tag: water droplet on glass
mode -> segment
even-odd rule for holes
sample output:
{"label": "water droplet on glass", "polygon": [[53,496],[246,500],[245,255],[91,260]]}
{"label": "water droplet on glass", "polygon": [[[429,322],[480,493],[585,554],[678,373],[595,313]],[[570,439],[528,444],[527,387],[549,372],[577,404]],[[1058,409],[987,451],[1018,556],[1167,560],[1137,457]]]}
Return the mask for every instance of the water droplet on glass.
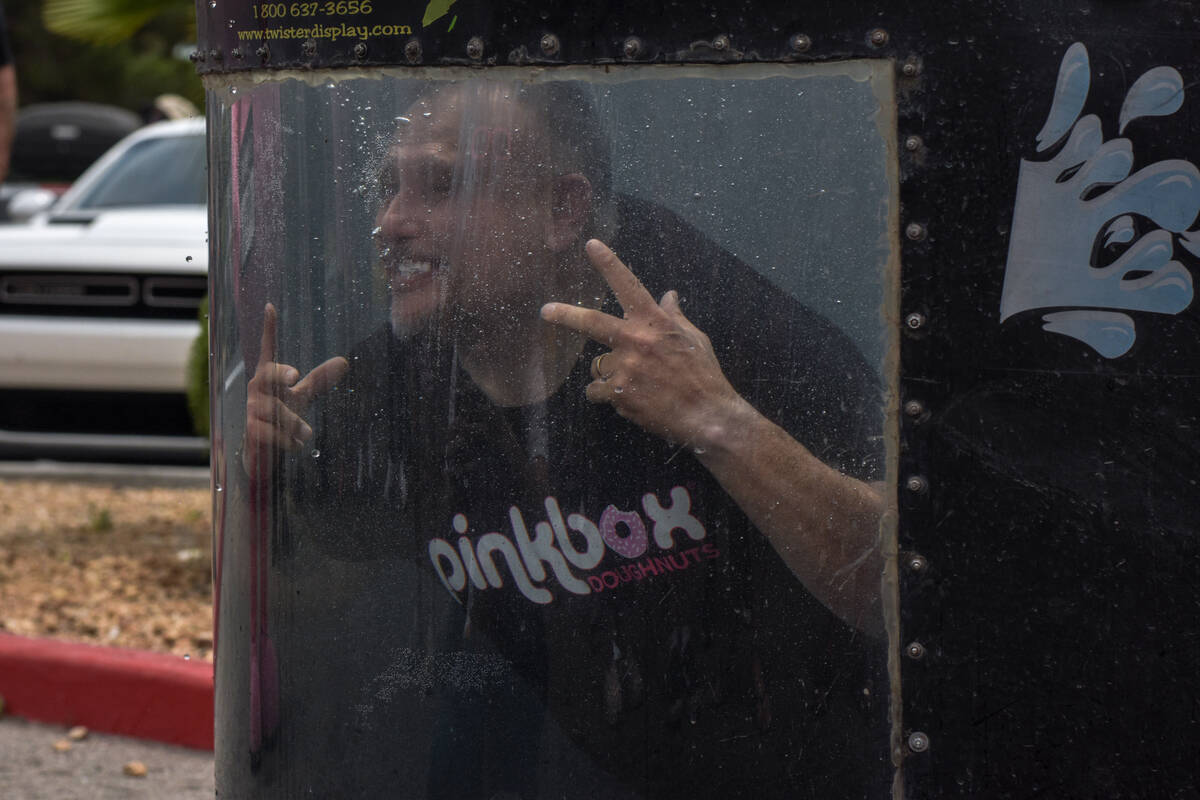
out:
{"label": "water droplet on glass", "polygon": [[185,261],[190,263],[191,262],[193,261],[193,257],[189,255],[185,257]]}
{"label": "water droplet on glass", "polygon": [[218,483],[215,487],[215,492],[219,493],[223,492],[223,487],[219,484]]}
{"label": "water droplet on glass", "polygon": [[693,453],[697,455],[701,455],[705,453],[706,449],[697,445],[696,447],[693,447]]}
{"label": "water droplet on glass", "polygon": [[613,388],[614,395],[615,394],[620,394],[624,391],[623,387],[618,386]]}
{"label": "water droplet on glass", "polygon": [[314,458],[319,458],[320,456],[320,451],[317,449],[313,449],[311,452],[311,456]]}
{"label": "water droplet on glass", "polygon": [[372,237],[377,236],[382,232],[382,226],[376,226],[371,232]]}
{"label": "water droplet on glass", "polygon": [[184,660],[190,660],[191,658],[190,653],[183,655]]}
{"label": "water droplet on glass", "polygon": [[229,92],[233,95],[236,95],[238,91],[236,87],[231,87]]}
{"label": "water droplet on glass", "polygon": [[214,10],[217,6],[216,0],[210,0],[208,4],[209,8]]}
{"label": "water droplet on glass", "polygon": [[429,118],[433,115],[432,114],[431,112],[423,112],[422,116],[425,118]]}

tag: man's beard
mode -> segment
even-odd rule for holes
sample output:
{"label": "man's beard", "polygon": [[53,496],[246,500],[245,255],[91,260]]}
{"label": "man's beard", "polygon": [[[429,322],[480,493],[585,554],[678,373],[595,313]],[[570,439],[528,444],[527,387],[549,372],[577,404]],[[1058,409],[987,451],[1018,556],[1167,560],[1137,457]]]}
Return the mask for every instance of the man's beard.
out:
{"label": "man's beard", "polygon": [[395,270],[389,278],[390,306],[389,312],[390,326],[395,337],[405,340],[428,329],[442,313],[447,299],[447,281],[439,263],[431,269],[411,271],[406,275],[400,270]]}
{"label": "man's beard", "polygon": [[389,312],[389,321],[393,335],[398,339],[407,340],[433,327],[437,320],[442,317],[446,296],[446,286],[440,282],[429,292],[430,287],[425,287],[419,296],[405,296],[402,291],[399,296],[392,296]]}
{"label": "man's beard", "polygon": [[390,326],[394,337],[402,341],[406,341],[414,337],[429,327],[430,325],[428,318],[420,320],[407,319],[401,315],[393,313],[390,319]]}

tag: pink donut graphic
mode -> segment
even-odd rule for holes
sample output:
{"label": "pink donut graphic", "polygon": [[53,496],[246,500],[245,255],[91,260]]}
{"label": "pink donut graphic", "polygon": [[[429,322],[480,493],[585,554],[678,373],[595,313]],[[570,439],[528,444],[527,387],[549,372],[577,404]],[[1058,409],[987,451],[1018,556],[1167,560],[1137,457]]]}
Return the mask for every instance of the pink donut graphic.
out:
{"label": "pink donut graphic", "polygon": [[[644,554],[648,548],[648,536],[643,520],[636,511],[623,511],[610,504],[603,512],[599,527],[603,541],[616,553],[628,559],[636,558]],[[628,535],[623,537],[617,534],[617,527],[621,523],[628,529]]]}

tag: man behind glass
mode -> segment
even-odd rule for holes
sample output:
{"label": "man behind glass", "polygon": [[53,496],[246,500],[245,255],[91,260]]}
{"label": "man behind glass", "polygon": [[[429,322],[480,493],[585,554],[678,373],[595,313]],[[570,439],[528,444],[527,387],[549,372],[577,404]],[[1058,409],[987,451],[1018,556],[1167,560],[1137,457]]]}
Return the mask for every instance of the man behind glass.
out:
{"label": "man behind glass", "polygon": [[[244,465],[253,480],[280,479],[293,490],[289,549],[339,561],[370,563],[373,584],[344,590],[371,599],[375,611],[328,623],[342,636],[374,646],[386,664],[338,671],[370,737],[354,743],[359,750],[392,741],[432,740],[415,770],[430,796],[593,795],[601,778],[633,796],[862,796],[887,754],[878,673],[883,646],[858,632],[879,630],[880,527],[880,398],[860,355],[836,330],[657,205],[611,195],[603,127],[580,88],[570,83],[520,84],[485,81],[440,86],[405,112],[381,174],[376,236],[390,291],[390,324],[345,357],[334,357],[307,373],[274,361],[276,311],[267,306],[258,367],[250,383]],[[394,699],[415,672],[464,670],[466,663],[493,673],[479,685],[430,676],[420,697]],[[397,618],[417,607],[423,618],[414,626]],[[280,450],[301,453],[271,470]],[[601,238],[634,264],[639,281]],[[371,794],[384,789],[367,778],[359,788]]]}

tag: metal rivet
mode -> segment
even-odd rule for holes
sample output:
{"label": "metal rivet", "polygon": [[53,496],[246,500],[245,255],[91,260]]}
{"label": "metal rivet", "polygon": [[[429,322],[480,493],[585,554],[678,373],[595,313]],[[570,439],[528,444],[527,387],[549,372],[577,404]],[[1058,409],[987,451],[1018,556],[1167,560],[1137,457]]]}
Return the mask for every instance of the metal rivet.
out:
{"label": "metal rivet", "polygon": [[929,564],[923,556],[914,554],[908,558],[908,568],[914,572],[920,573],[926,569]]}
{"label": "metal rivet", "polygon": [[804,34],[795,34],[790,39],[790,48],[795,52],[806,52],[811,48],[812,44],[810,37]]}
{"label": "metal rivet", "polygon": [[624,41],[622,49],[625,57],[632,59],[641,55],[642,51],[642,41],[637,37],[629,37]]}
{"label": "metal rivet", "polygon": [[714,50],[721,51],[727,50],[730,45],[730,41],[727,35],[722,34],[714,38],[711,45]]}
{"label": "metal rivet", "polygon": [[919,642],[914,641],[906,647],[906,654],[910,659],[917,660],[921,659],[925,654],[925,647]]}
{"label": "metal rivet", "polygon": [[466,48],[467,55],[472,59],[477,60],[482,58],[484,51],[484,44],[481,38],[477,37],[471,37],[467,43]]}
{"label": "metal rivet", "polygon": [[231,52],[231,56],[235,59],[240,60],[244,58],[244,55],[240,48],[234,48]]}
{"label": "metal rivet", "polygon": [[912,78],[918,76],[922,70],[919,62],[913,58],[910,57],[901,67],[901,71],[904,76]]}
{"label": "metal rivet", "polygon": [[913,399],[906,402],[904,406],[904,412],[911,417],[918,417],[922,415],[925,409],[921,401]]}
{"label": "metal rivet", "polygon": [[928,487],[927,482],[922,476],[914,475],[907,478],[905,486],[910,492],[917,493],[924,492]]}
{"label": "metal rivet", "polygon": [[409,40],[406,44],[404,50],[406,58],[410,63],[418,63],[422,58],[423,53],[420,41],[414,38]]}
{"label": "metal rivet", "polygon": [[265,62],[270,59],[270,52],[268,46],[262,45],[255,50],[256,54],[259,58]]}
{"label": "metal rivet", "polygon": [[889,35],[887,31],[881,28],[876,28],[871,31],[869,35],[871,44],[877,47],[881,47],[887,44],[889,39]]}
{"label": "metal rivet", "polygon": [[915,135],[911,135],[906,138],[904,143],[905,149],[911,152],[919,150],[923,144],[921,138]]}
{"label": "metal rivet", "polygon": [[560,47],[560,43],[558,37],[551,33],[547,33],[540,39],[540,46],[543,53],[548,56],[553,56],[559,53]]}
{"label": "metal rivet", "polygon": [[355,44],[353,51],[354,57],[360,60],[366,57],[368,49],[366,43],[360,42]]}
{"label": "metal rivet", "polygon": [[909,329],[916,330],[924,326],[926,322],[925,316],[919,312],[912,312],[906,316],[905,323]]}
{"label": "metal rivet", "polygon": [[908,738],[908,747],[915,753],[920,753],[928,750],[930,743],[928,736],[924,733],[919,731],[914,731]]}
{"label": "metal rivet", "polygon": [[908,239],[914,241],[919,241],[924,239],[926,235],[926,230],[925,226],[916,222],[907,224],[905,231],[905,234]]}
{"label": "metal rivet", "polygon": [[310,39],[304,42],[302,46],[302,52],[307,57],[313,57],[316,53],[317,49],[317,45],[315,41]]}

